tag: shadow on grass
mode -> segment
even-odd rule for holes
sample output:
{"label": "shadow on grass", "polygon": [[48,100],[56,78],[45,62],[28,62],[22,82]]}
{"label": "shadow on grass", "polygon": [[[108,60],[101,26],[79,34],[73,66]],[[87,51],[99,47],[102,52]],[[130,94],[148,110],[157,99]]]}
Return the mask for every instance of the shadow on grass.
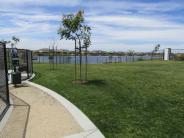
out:
{"label": "shadow on grass", "polygon": [[103,80],[90,80],[85,84],[88,85],[92,85],[101,86],[106,85],[105,81]]}

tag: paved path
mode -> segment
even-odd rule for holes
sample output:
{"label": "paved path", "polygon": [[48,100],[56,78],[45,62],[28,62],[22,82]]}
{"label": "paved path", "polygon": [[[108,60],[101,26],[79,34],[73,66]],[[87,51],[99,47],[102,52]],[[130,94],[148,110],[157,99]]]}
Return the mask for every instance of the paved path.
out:
{"label": "paved path", "polygon": [[22,137],[31,138],[59,138],[70,135],[82,132],[83,130],[73,117],[64,106],[60,104],[57,100],[45,93],[41,90],[32,86],[26,85],[27,86],[17,88],[13,88],[13,86],[10,90],[12,99],[13,99],[14,103],[14,108],[11,115],[2,132],[0,135],[0,138],[24,138]]}

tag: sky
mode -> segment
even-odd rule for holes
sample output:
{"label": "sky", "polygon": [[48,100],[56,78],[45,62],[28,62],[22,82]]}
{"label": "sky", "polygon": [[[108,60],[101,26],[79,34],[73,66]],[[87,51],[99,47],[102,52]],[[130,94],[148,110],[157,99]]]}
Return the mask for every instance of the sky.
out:
{"label": "sky", "polygon": [[20,43],[16,46],[19,48],[27,48],[33,50],[44,48],[47,48],[55,42],[58,46],[59,49],[63,49],[74,50],[74,42],[67,40],[61,40],[57,32],[60,25],[63,14],[75,13],[79,10],[84,10],[85,14],[84,13],[86,24],[92,27],[92,43],[90,50],[120,51],[126,51],[130,50],[139,51],[150,51],[154,49],[155,45],[160,44],[162,49],[167,48],[171,48],[180,49],[184,48],[184,1],[182,0],[0,0],[0,40],[10,40],[12,36],[16,36],[20,39]]}

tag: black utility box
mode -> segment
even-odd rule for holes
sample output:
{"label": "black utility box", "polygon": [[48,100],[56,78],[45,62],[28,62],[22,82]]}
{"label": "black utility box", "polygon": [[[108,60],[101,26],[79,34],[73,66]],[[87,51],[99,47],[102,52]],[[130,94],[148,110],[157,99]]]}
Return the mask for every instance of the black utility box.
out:
{"label": "black utility box", "polygon": [[12,75],[12,84],[16,85],[17,84],[21,84],[21,72],[13,72]]}

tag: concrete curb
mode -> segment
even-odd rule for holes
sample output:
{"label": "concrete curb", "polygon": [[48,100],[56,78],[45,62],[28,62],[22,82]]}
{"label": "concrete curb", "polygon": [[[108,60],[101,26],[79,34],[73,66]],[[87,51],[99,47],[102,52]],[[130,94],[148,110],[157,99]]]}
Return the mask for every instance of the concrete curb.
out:
{"label": "concrete curb", "polygon": [[35,76],[34,72],[31,77],[29,79],[22,81],[22,83],[26,83],[33,79]]}
{"label": "concrete curb", "polygon": [[64,138],[81,138],[85,137],[92,138],[105,138],[103,134],[100,131],[90,120],[85,114],[74,105],[62,96],[51,90],[47,88],[42,86],[29,81],[24,81],[30,85],[42,90],[43,91],[54,98],[62,104],[72,115],[82,128],[83,128],[84,132],[73,135],[67,136]]}

